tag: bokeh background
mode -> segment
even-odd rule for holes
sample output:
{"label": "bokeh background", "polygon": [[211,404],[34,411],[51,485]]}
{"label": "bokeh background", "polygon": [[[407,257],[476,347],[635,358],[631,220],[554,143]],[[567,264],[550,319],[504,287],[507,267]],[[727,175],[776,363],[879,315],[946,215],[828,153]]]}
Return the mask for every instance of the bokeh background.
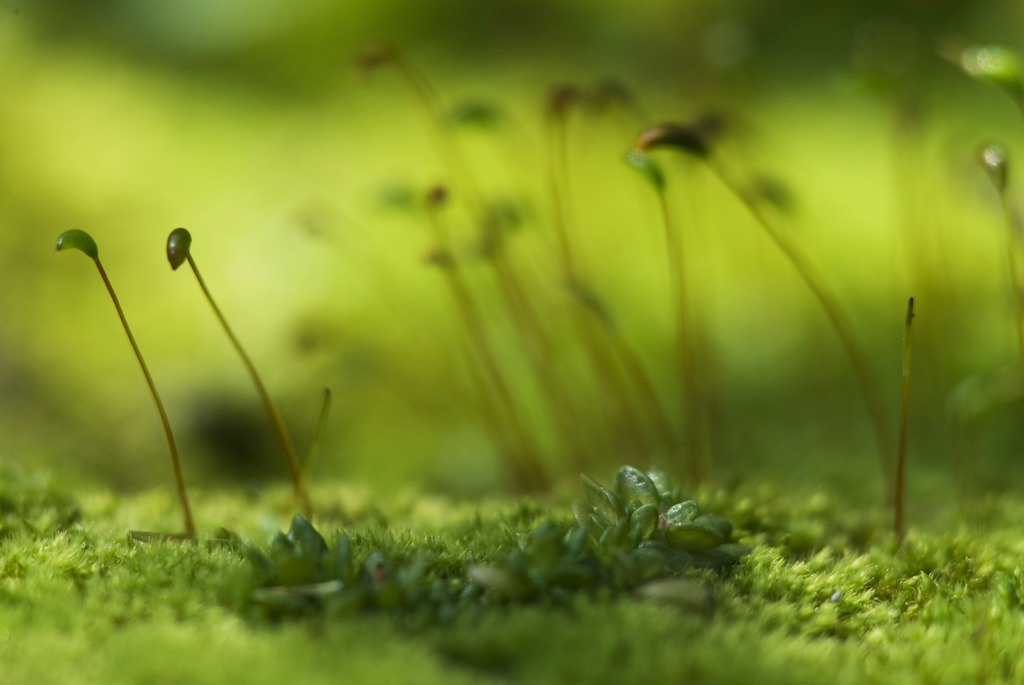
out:
{"label": "bokeh background", "polygon": [[[353,64],[369,45],[393,45],[429,80],[446,109],[486,114],[449,132],[482,195],[508,209],[507,253],[554,338],[586,455],[583,464],[560,453],[551,420],[479,256],[478,232],[453,194],[456,243],[526,417],[544,450],[544,466],[555,479],[626,462],[679,464],[679,458],[616,434],[605,412],[609,387],[574,367],[573,308],[557,273],[544,111],[553,86],[615,83],[634,99],[616,114],[574,111],[567,128],[568,216],[590,282],[647,371],[678,435],[683,431],[662,229],[653,193],[621,160],[644,123],[721,113],[729,124],[722,155],[745,178],[772,190],[773,216],[805,249],[848,311],[897,419],[905,302],[918,298],[908,454],[918,508],[1013,488],[1022,479],[1020,376],[1006,228],[996,194],[974,159],[979,143],[999,139],[1011,153],[1011,193],[1024,122],[1009,97],[969,78],[947,57],[962,44],[1019,46],[1024,8],[1013,2],[751,2],[471,1],[207,0],[155,3],[138,0],[2,0],[0,15],[0,460],[128,489],[170,486],[160,427],[106,293],[86,258],[52,252],[56,235],[72,227],[91,231],[179,434],[187,481],[201,487],[247,487],[285,479],[256,395],[189,273],[170,271],[162,250],[168,231],[185,225],[208,284],[278,401],[301,452],[309,439],[323,386],[336,396],[315,474],[389,487],[411,482],[464,494],[509,487],[467,365],[467,342],[441,275],[425,258],[435,247],[422,199],[430,186],[452,182],[425,113],[400,77],[388,68],[361,75]],[[807,289],[737,200],[698,165],[661,156],[686,238],[694,330],[698,330],[712,481],[726,484],[759,479],[820,487],[876,502],[882,483],[868,419],[842,347]]]}

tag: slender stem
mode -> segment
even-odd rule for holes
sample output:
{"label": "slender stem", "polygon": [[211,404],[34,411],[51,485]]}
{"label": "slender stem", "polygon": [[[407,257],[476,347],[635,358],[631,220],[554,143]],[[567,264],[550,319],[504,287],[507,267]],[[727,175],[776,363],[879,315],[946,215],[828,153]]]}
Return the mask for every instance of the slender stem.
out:
{"label": "slender stem", "polygon": [[552,345],[535,311],[524,294],[522,285],[514,270],[503,255],[497,254],[490,261],[507,307],[517,325],[516,331],[521,340],[522,346],[555,422],[561,434],[561,438],[575,468],[582,468],[586,460],[586,450],[580,440],[581,436],[565,386],[558,377],[554,367]]}
{"label": "slender stem", "polygon": [[255,385],[270,419],[280,448],[285,456],[287,465],[293,481],[294,494],[307,519],[312,517],[312,509],[310,499],[304,483],[298,458],[286,427],[276,407],[253,364],[230,327],[209,291],[192,256],[188,254],[187,259],[200,287],[234,348],[239,355]]}
{"label": "slender stem", "polygon": [[319,453],[319,447],[325,431],[332,403],[332,394],[330,388],[325,387],[322,394],[322,398],[321,407],[317,417],[306,454],[302,464],[303,471],[307,475],[312,472],[313,466]]}
{"label": "slender stem", "polygon": [[1011,202],[1005,190],[1001,190],[1000,194],[1007,234],[1007,249],[1010,277],[1014,295],[1014,300],[1017,322],[1018,349],[1022,371],[1024,371],[1024,284],[1022,284],[1018,257],[1020,246],[1020,241],[1015,232],[1014,220]]}
{"label": "slender stem", "polygon": [[[604,386],[603,398],[610,405],[609,410],[617,414],[625,424],[625,430],[618,432],[635,435],[641,432],[639,415],[629,400],[627,385],[631,381],[645,406],[640,413],[646,412],[664,449],[673,456],[678,448],[662,409],[641,364],[611,322],[597,296],[588,286],[585,271],[573,251],[570,233],[570,205],[568,159],[568,116],[570,109],[567,101],[564,106],[553,108],[548,118],[548,134],[549,150],[548,181],[551,193],[553,218],[556,234],[563,281],[576,301],[601,324],[597,329],[576,317],[574,321],[577,335],[581,341],[597,381]],[[627,378],[623,380],[604,347],[610,345],[612,354],[619,356]]]}
{"label": "slender stem", "polygon": [[638,391],[646,413],[663,447],[670,458],[676,456],[679,451],[679,445],[668,419],[649,377],[636,353],[616,330],[610,330],[609,334],[615,349]]}
{"label": "slender stem", "polygon": [[512,393],[497,361],[496,356],[485,335],[482,319],[464,283],[453,271],[456,267],[452,266],[445,268],[446,281],[467,328],[482,365],[490,378],[499,398],[514,441],[518,448],[519,456],[524,463],[512,465],[519,487],[529,489],[543,486],[545,479],[538,457],[538,451],[522,421],[516,408]]}
{"label": "slender stem", "polygon": [[[489,377],[498,398],[498,404],[503,410],[505,421],[518,454],[516,459],[510,459],[508,464],[520,488],[529,489],[540,487],[546,484],[546,477],[539,456],[539,450],[530,437],[519,415],[512,394],[493,349],[486,335],[482,317],[460,273],[451,251],[451,242],[446,224],[435,207],[431,206],[429,214],[436,241],[444,258],[438,263],[444,274],[445,280],[482,369],[482,374],[474,374],[480,383],[484,380],[482,376]],[[486,389],[482,387],[482,394],[486,395]],[[494,422],[497,417],[490,417]]]}
{"label": "slender stem", "polygon": [[468,202],[475,215],[482,216],[482,202],[467,163],[458,147],[450,138],[444,128],[443,107],[439,96],[426,76],[409,62],[401,52],[395,51],[391,57],[391,63],[409,87],[429,122],[437,152],[453,177],[447,183]]}
{"label": "slender stem", "polygon": [[549,116],[549,159],[548,180],[551,190],[551,197],[553,205],[553,218],[556,231],[564,280],[571,284],[578,278],[568,230],[568,183],[567,160],[567,121],[565,107]]}
{"label": "slender stem", "polygon": [[[577,463],[583,460],[584,450],[579,442],[568,400],[553,369],[550,341],[527,297],[521,282],[501,243],[503,236],[497,235],[497,245],[491,250],[487,260],[495,275],[505,303],[535,374],[568,449]],[[397,51],[392,57],[392,63],[410,87],[430,123],[438,153],[447,167],[457,194],[465,199],[477,221],[487,222],[484,204],[462,153],[444,128],[442,104],[429,80]]]}
{"label": "slender stem", "polygon": [[705,457],[701,437],[701,421],[697,405],[698,389],[696,385],[696,362],[689,317],[684,255],[681,237],[675,227],[664,188],[658,188],[657,195],[666,241],[672,295],[676,313],[676,346],[683,408],[689,452],[687,463],[692,486],[699,485],[703,477]]}
{"label": "slender stem", "polygon": [[679,455],[679,446],[667,416],[650,379],[639,357],[618,329],[614,320],[597,294],[581,282],[568,283],[570,292],[578,304],[583,308],[605,336],[611,347],[612,351],[618,358],[626,374],[635,387],[646,416],[658,437],[667,458]]}
{"label": "slender stem", "polygon": [[[730,191],[744,204],[775,244],[789,260],[818,301],[839,337],[854,368],[872,423],[887,491],[889,486],[891,440],[885,416],[885,401],[851,325],[838,302],[828,290],[807,257],[785,233],[777,229],[765,215],[758,202],[745,192],[724,164],[716,158],[708,157],[709,166]],[[887,500],[892,492],[886,492]]]}
{"label": "slender stem", "polygon": [[[573,444],[575,436],[572,430],[563,428],[572,424],[567,403],[559,398],[561,394],[551,364],[550,344],[540,324],[539,319],[524,294],[522,286],[504,252],[500,233],[497,237],[498,242],[487,258],[501,289],[505,304],[546,395],[569,443]],[[485,204],[462,152],[444,128],[443,105],[428,78],[417,70],[400,52],[396,51],[391,55],[391,63],[408,85],[429,123],[438,154],[451,177],[448,184],[468,204],[472,216],[484,226],[487,220]],[[528,477],[539,483],[543,481],[536,449],[526,437],[525,430],[517,418],[513,418],[514,432],[520,436],[518,441],[532,462],[527,469],[534,474]],[[447,239],[442,248],[451,256]],[[485,366],[496,365],[496,360],[484,361]],[[499,393],[508,393],[507,389],[501,390],[502,382],[497,385]],[[466,296],[469,291],[460,285]],[[494,377],[493,371],[487,372]]]}
{"label": "slender stem", "polygon": [[[503,236],[497,235],[498,243],[487,256],[512,321],[565,442],[577,462],[583,462],[584,450],[577,431],[571,405],[556,374],[550,339],[537,313],[527,297],[514,265],[508,258],[501,241]],[[429,123],[438,154],[451,177],[449,183],[467,204],[477,221],[486,222],[485,206],[463,154],[444,128],[442,103],[430,81],[399,52],[394,52],[389,60],[409,87]],[[629,404],[625,385],[609,360],[607,350],[594,349],[599,346],[595,340],[588,340],[588,353],[597,377],[613,387],[613,391],[604,393],[617,405],[618,414],[625,416],[632,414],[628,434],[640,433],[633,409]],[[564,206],[559,206],[559,236],[564,264],[570,273],[574,273],[568,234],[565,227]],[[558,160],[553,160],[552,174],[557,175]]]}
{"label": "slender stem", "polygon": [[176,445],[165,409],[154,382],[126,319],[119,301],[104,269],[99,259],[93,259],[109,294],[146,380],[160,416],[169,450],[179,499],[183,510],[185,532],[187,536],[193,537],[196,532],[194,521],[186,492]]}
{"label": "slender stem", "polygon": [[904,484],[907,414],[909,393],[911,339],[914,300],[912,296],[908,301],[903,346],[902,384],[900,414],[899,442],[895,488],[894,531],[898,546],[902,544],[905,535],[904,526]]}

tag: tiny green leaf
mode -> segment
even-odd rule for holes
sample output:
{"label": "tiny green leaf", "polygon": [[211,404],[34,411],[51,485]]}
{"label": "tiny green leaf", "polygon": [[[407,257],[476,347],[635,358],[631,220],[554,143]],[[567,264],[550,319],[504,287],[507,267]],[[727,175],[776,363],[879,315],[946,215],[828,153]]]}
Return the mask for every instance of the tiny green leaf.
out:
{"label": "tiny green leaf", "polygon": [[657,538],[653,538],[642,542],[638,545],[638,549],[654,549],[663,553],[667,553],[669,550],[669,546],[663,539]]}
{"label": "tiny green leaf", "polygon": [[719,529],[705,523],[696,522],[671,525],[665,530],[665,539],[671,546],[687,550],[703,550],[721,544],[726,540]]}
{"label": "tiny green leaf", "polygon": [[625,161],[629,166],[637,171],[647,179],[659,194],[665,190],[665,178],[660,166],[643,151],[639,149],[633,149],[625,154]]}
{"label": "tiny green leaf", "polygon": [[701,512],[698,502],[694,500],[687,500],[671,507],[666,511],[665,516],[668,525],[693,522],[700,514]]}
{"label": "tiny green leaf", "polygon": [[709,560],[715,561],[718,567],[727,566],[737,562],[741,558],[749,554],[752,550],[751,546],[738,543],[724,543],[711,549],[705,550],[700,553],[705,566]]}
{"label": "tiny green leaf", "polygon": [[98,248],[94,240],[87,232],[77,229],[72,229],[61,234],[57,240],[55,250],[60,251],[66,248],[73,248],[81,251],[95,261],[99,259],[98,254]]}
{"label": "tiny green leaf", "polygon": [[634,511],[630,517],[630,530],[631,540],[637,545],[646,540],[650,539],[655,533],[658,526],[659,514],[658,505],[656,504],[645,504]]}
{"label": "tiny green leaf", "polygon": [[245,554],[261,583],[272,584],[276,578],[276,571],[275,566],[272,561],[257,548],[253,546],[247,546],[245,549]]}
{"label": "tiny green leaf", "polygon": [[279,560],[300,554],[297,543],[288,536],[279,531],[271,540],[270,551],[270,557],[274,563],[278,563]]}
{"label": "tiny green leaf", "polygon": [[190,248],[192,240],[191,236],[188,230],[184,228],[176,228],[169,234],[166,247],[167,257],[172,269],[176,270],[186,261],[190,254]]}
{"label": "tiny green leaf", "polygon": [[625,508],[620,498],[613,492],[602,486],[585,474],[581,474],[586,499],[596,514],[610,524],[614,523],[625,515]]}
{"label": "tiny green leaf", "polygon": [[699,515],[693,523],[716,529],[722,534],[723,538],[727,540],[731,537],[733,528],[731,523],[725,518],[715,514],[707,513]]}
{"label": "tiny green leaf", "polygon": [[563,541],[566,555],[570,557],[577,557],[583,554],[587,550],[588,534],[588,530],[584,525],[573,529],[567,534]]}
{"label": "tiny green leaf", "polygon": [[634,566],[637,576],[642,580],[647,580],[655,577],[660,574],[664,570],[667,560],[667,556],[664,551],[648,547],[644,547],[633,551],[630,555],[630,560]]}
{"label": "tiny green leaf", "polygon": [[563,550],[563,533],[552,521],[544,521],[530,535],[526,551],[529,561],[535,564],[553,564],[561,554]]}
{"label": "tiny green leaf", "polygon": [[624,518],[619,520],[616,524],[606,529],[599,540],[599,545],[602,549],[607,550],[614,548],[623,549],[627,548],[629,541],[629,525],[626,519]]}
{"label": "tiny green leaf", "polygon": [[591,514],[591,510],[589,504],[581,500],[576,500],[571,506],[574,517],[577,523],[581,528],[586,529],[592,525]]}
{"label": "tiny green leaf", "polygon": [[309,521],[297,513],[293,518],[291,527],[288,533],[288,538],[296,544],[302,555],[315,562],[319,561],[327,551],[327,544],[322,536]]}
{"label": "tiny green leaf", "polygon": [[678,573],[687,569],[694,565],[695,560],[694,556],[691,552],[675,547],[667,547],[665,552],[666,556],[666,568],[671,572]]}
{"label": "tiny green leaf", "polygon": [[669,493],[673,488],[671,480],[667,474],[663,469],[656,467],[652,467],[647,473],[648,478],[654,483],[660,495],[663,497]]}
{"label": "tiny green leaf", "polygon": [[752,551],[749,546],[733,543],[727,543],[699,550],[690,550],[691,558],[690,565],[697,568],[717,569],[726,567],[734,564],[743,556]]}
{"label": "tiny green leaf", "polygon": [[615,489],[618,495],[630,510],[649,504],[657,505],[660,501],[658,490],[655,484],[649,477],[639,470],[631,466],[624,466],[617,472]]}
{"label": "tiny green leaf", "polygon": [[333,555],[333,576],[342,581],[347,585],[352,584],[355,579],[355,566],[353,562],[353,558],[350,539],[347,533],[342,532],[337,536]]}

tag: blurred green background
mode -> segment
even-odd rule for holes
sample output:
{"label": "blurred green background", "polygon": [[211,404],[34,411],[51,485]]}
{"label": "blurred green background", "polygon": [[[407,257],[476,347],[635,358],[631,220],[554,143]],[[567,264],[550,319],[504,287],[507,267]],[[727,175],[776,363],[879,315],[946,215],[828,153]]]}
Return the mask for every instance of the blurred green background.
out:
{"label": "blurred green background", "polygon": [[[567,128],[568,216],[588,278],[643,364],[678,436],[683,431],[662,230],[654,195],[621,159],[644,124],[721,112],[731,125],[721,155],[747,179],[770,179],[784,202],[774,214],[812,258],[850,314],[888,398],[895,432],[905,301],[918,298],[909,451],[919,505],[1009,488],[1024,475],[1014,310],[999,200],[974,160],[980,142],[1000,139],[1015,160],[1024,127],[1010,100],[939,56],[946,46],[979,42],[1017,46],[1024,8],[1010,2],[613,2],[609,0],[480,2],[200,0],[156,4],[137,0],[0,2],[0,418],[0,459],[126,488],[170,485],[160,427],[110,303],[88,260],[51,251],[57,234],[75,227],[91,231],[179,434],[187,481],[204,487],[246,487],[285,478],[257,397],[190,275],[169,270],[162,249],[168,231],[185,225],[208,284],[280,404],[301,452],[308,440],[323,386],[336,396],[316,473],[392,488],[408,481],[468,494],[508,485],[465,360],[467,343],[438,269],[424,260],[434,246],[421,198],[436,183],[452,183],[425,114],[398,75],[385,69],[360,77],[353,62],[369,44],[395,46],[431,82],[445,107],[484,105],[500,117],[450,134],[482,195],[515,211],[505,248],[552,336],[587,458],[580,464],[560,452],[551,419],[477,252],[476,227],[453,195],[456,242],[531,431],[542,444],[545,467],[555,478],[627,462],[680,461],[609,425],[607,386],[580,370],[568,321],[576,315],[558,275],[544,116],[549,89],[567,82],[586,89],[614,78],[640,105],[614,116],[574,111]],[[881,482],[868,419],[843,349],[813,298],[733,195],[699,167],[665,155],[670,199],[686,235],[690,292],[703,377],[713,482],[761,479],[824,485],[876,502]]]}

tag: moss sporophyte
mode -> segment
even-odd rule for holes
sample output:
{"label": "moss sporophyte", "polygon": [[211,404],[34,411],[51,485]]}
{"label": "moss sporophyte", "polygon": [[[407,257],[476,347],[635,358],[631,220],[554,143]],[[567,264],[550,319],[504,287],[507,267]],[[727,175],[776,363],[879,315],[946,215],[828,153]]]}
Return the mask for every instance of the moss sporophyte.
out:
{"label": "moss sporophyte", "polygon": [[[674,238],[666,202],[664,174],[648,154],[660,149],[674,150],[701,161],[746,208],[775,245],[786,257],[818,301],[839,338],[850,360],[859,383],[872,423],[888,500],[891,495],[891,468],[893,452],[889,424],[885,417],[885,404],[880,387],[871,369],[867,355],[838,299],[831,292],[809,258],[789,234],[775,226],[764,211],[762,201],[745,188],[731,168],[715,153],[715,144],[723,133],[724,121],[716,116],[708,116],[691,123],[667,123],[651,125],[639,134],[626,161],[646,177],[658,193],[670,248],[678,250],[678,238]],[[680,344],[681,369],[692,369],[683,375],[692,378],[693,354],[686,342]],[[680,294],[677,303],[679,328],[685,327],[685,298]],[[681,272],[682,257],[680,253],[669,260],[676,265],[674,272]],[[676,275],[676,292],[683,293],[682,275]],[[691,418],[689,423],[696,424],[696,418]]]}
{"label": "moss sporophyte", "polygon": [[75,229],[62,233],[57,239],[56,250],[60,251],[69,248],[77,249],[93,260],[106,287],[144,376],[157,409],[164,431],[170,455],[178,496],[182,509],[184,521],[184,536],[191,537],[195,535],[196,530],[183,479],[177,448],[164,406],[148,368],[129,326],[119,301],[99,257],[98,248],[93,238],[84,231]]}
{"label": "moss sporophyte", "polygon": [[[172,269],[176,270],[187,261],[192,270],[201,290],[233,347],[241,359],[255,386],[269,418],[292,480],[295,498],[302,511],[308,516],[312,516],[312,507],[297,454],[290,436],[277,408],[249,356],[228,324],[224,316],[212,297],[191,253],[192,237],[185,228],[176,228],[169,234],[166,247],[167,257]],[[329,406],[329,394],[325,399],[325,406]]]}

